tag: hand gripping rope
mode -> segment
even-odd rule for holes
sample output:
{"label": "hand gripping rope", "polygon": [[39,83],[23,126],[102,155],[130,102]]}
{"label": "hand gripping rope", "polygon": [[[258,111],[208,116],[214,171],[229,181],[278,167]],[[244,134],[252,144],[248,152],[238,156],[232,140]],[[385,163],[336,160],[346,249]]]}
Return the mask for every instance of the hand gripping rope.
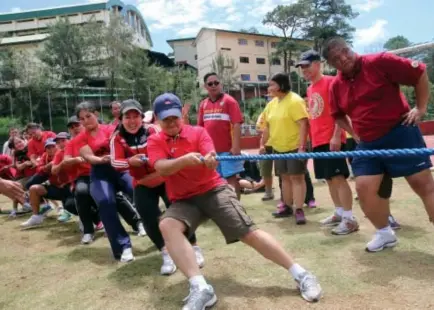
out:
{"label": "hand gripping rope", "polygon": [[[231,155],[217,156],[216,161],[231,161],[254,160],[268,160],[291,159],[310,159],[308,158],[319,159],[344,158],[352,157],[367,158],[379,157],[383,158],[398,157],[409,157],[425,155],[434,155],[434,148],[415,148],[411,149],[392,149],[372,150],[354,151],[322,152],[291,153],[279,154],[260,154],[238,155]],[[146,161],[148,160],[144,155],[141,160]]]}

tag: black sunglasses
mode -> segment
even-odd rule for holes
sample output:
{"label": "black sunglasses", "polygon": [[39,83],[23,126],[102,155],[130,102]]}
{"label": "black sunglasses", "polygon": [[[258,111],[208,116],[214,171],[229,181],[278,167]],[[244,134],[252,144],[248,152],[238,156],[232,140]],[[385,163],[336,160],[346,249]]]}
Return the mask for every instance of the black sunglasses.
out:
{"label": "black sunglasses", "polygon": [[218,81],[214,81],[212,82],[208,82],[207,85],[208,87],[217,86],[221,83]]}

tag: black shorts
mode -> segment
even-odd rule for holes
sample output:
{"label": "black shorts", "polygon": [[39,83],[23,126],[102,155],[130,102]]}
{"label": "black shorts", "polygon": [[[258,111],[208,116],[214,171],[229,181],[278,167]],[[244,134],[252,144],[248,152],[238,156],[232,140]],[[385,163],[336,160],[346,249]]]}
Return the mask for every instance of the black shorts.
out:
{"label": "black shorts", "polygon": [[[337,176],[343,176],[347,179],[350,175],[347,163],[345,158],[339,158],[335,159],[314,159],[314,170],[316,179],[322,179],[329,180]],[[329,143],[325,145],[321,145],[313,148],[313,152],[330,152],[330,148]],[[345,149],[345,144],[342,144],[342,149]]]}

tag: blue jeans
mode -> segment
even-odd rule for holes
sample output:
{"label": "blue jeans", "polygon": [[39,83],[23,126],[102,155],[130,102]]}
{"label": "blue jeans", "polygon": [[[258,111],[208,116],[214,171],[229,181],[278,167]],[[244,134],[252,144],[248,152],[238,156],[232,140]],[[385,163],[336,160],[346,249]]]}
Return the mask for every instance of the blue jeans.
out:
{"label": "blue jeans", "polygon": [[114,257],[119,259],[124,249],[131,248],[131,241],[120,220],[117,212],[116,193],[121,191],[129,195],[133,196],[132,178],[128,172],[118,172],[110,164],[105,164],[103,165],[96,165],[92,166],[90,178],[90,193],[99,209],[100,216],[105,228],[106,233],[110,243]]}

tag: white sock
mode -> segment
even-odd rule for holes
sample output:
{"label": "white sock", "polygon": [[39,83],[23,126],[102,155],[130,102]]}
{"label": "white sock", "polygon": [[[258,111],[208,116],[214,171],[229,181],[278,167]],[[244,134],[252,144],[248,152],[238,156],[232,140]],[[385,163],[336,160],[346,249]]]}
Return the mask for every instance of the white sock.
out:
{"label": "white sock", "polygon": [[299,280],[301,274],[305,273],[306,271],[305,269],[298,264],[293,264],[289,269],[289,271],[295,280]]}
{"label": "white sock", "polygon": [[352,214],[352,210],[346,211],[344,210],[342,213],[342,217],[346,219],[352,219],[353,215]]}
{"label": "white sock", "polygon": [[344,210],[342,207],[335,207],[335,212],[337,215],[342,217]]}
{"label": "white sock", "polygon": [[205,279],[202,275],[196,275],[198,276],[194,276],[189,279],[190,286],[195,286],[199,288],[200,290],[209,288],[208,287],[208,285]]}
{"label": "white sock", "polygon": [[378,229],[378,232],[386,234],[390,234],[394,235],[395,234],[393,230],[391,229],[390,225],[387,226],[381,229]]}

